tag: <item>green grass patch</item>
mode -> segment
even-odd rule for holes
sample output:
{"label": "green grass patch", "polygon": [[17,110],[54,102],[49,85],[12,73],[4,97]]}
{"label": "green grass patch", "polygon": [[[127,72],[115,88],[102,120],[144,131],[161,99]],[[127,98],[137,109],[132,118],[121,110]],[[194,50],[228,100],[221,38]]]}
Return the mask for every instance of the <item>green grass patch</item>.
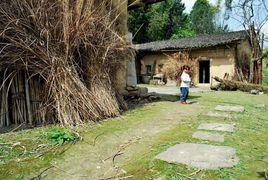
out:
{"label": "green grass patch", "polygon": [[62,152],[67,146],[59,146],[65,143],[76,140],[75,135],[65,129],[55,126],[48,126],[50,127],[35,128],[37,129],[19,131],[0,135],[0,179],[25,179],[25,177],[34,172],[38,172],[42,168],[50,166],[50,162]]}
{"label": "green grass patch", "polygon": [[[153,150],[146,150],[133,157],[124,167],[128,172],[128,174],[133,175],[138,179],[145,177],[145,179],[159,178],[168,179],[185,179],[192,174],[191,178],[202,179],[257,179],[261,178],[258,172],[268,171],[268,166],[262,159],[267,156],[268,142],[267,143],[268,135],[268,118],[267,109],[254,108],[255,104],[265,103],[267,108],[268,96],[254,96],[239,92],[215,92],[215,94],[207,93],[202,94],[199,100],[206,111],[212,110],[217,104],[227,104],[242,105],[246,107],[246,112],[236,114],[232,113],[233,119],[219,119],[208,117],[204,114],[200,114],[194,118],[189,118],[182,124],[154,139],[152,145],[151,144]],[[163,161],[157,160],[154,157],[165,150],[169,147],[181,142],[190,142],[207,143],[215,145],[221,145],[233,147],[237,150],[237,155],[240,159],[239,163],[236,167],[217,170],[203,170],[197,173],[197,169],[192,169],[180,164],[170,164]],[[236,131],[233,133],[223,133],[225,136],[225,143],[218,143],[196,140],[191,138],[192,134],[197,130],[198,125],[203,122],[215,122],[234,123],[236,127]]]}
{"label": "green grass patch", "polygon": [[[49,166],[53,159],[57,159],[66,158],[66,155],[74,153],[83,158],[84,149],[93,148],[95,143],[100,144],[108,137],[115,137],[116,142],[116,135],[127,133],[143,124],[158,118],[165,118],[165,113],[171,113],[171,109],[176,110],[177,106],[184,109],[189,115],[181,118],[181,123],[169,129],[159,133],[145,142],[147,148],[143,148],[131,155],[122,168],[127,171],[128,175],[133,175],[135,179],[155,179],[159,178],[168,179],[187,179],[190,174],[192,179],[256,179],[261,178],[257,172],[268,171],[268,166],[262,159],[268,156],[267,152],[268,146],[267,140],[268,138],[268,95],[252,95],[240,92],[209,92],[191,94],[192,100],[197,101],[195,105],[183,106],[170,102],[178,101],[178,97],[170,95],[163,97],[160,101],[147,104],[125,112],[120,118],[108,119],[99,123],[90,124],[77,130],[84,139],[73,146],[63,155],[60,153],[69,146],[54,145],[75,141],[76,137],[72,132],[56,127],[46,127],[0,135],[0,143],[6,144],[5,150],[1,145],[0,152],[0,179],[25,179],[30,174],[37,173],[42,169]],[[236,149],[240,162],[236,167],[210,171],[206,170],[199,171],[180,164],[171,164],[155,159],[156,155],[174,145],[183,142],[195,142],[229,146]],[[196,140],[191,137],[201,122],[215,122],[234,123],[236,127],[236,131],[232,133],[225,133],[225,143],[218,143]],[[231,113],[233,119],[218,119],[205,116],[208,111],[213,111],[214,107],[220,104],[243,105],[247,111],[243,113]],[[259,104],[265,104],[267,108],[254,108]],[[201,108],[197,111],[188,111],[192,107],[196,107]],[[11,150],[11,146],[19,142],[21,143]],[[109,142],[104,141],[108,144],[106,148],[111,148]],[[88,168],[88,172],[92,169]]]}
{"label": "green grass patch", "polygon": [[263,76],[264,74],[263,81],[263,85],[268,85],[268,68],[264,69],[263,70]]}

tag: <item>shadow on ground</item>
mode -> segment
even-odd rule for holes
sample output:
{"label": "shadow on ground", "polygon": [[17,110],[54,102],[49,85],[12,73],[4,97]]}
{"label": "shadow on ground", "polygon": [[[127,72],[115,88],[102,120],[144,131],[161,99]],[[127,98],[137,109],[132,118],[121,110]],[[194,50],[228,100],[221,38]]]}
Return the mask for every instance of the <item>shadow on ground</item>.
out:
{"label": "shadow on ground", "polygon": [[[162,98],[161,99],[157,101],[167,101],[174,102],[179,101],[180,97],[179,95],[175,95],[163,94],[156,94],[158,95]],[[198,99],[202,96],[194,95],[190,95],[188,98],[188,100]]]}

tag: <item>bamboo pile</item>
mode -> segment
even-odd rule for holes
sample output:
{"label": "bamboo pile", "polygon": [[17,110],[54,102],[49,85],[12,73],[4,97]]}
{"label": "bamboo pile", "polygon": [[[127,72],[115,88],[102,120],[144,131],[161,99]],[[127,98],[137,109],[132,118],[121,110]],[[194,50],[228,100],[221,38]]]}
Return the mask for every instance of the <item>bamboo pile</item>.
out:
{"label": "bamboo pile", "polygon": [[27,121],[26,101],[25,99],[24,82],[23,74],[20,72],[15,76],[12,81],[11,88],[11,95],[12,103],[11,101],[12,106],[11,110],[12,118],[16,125],[17,124],[21,124]]}
{"label": "bamboo pile", "polygon": [[[91,121],[95,121],[104,118],[114,117],[119,115],[123,106],[120,95],[114,85],[116,80],[114,75],[120,68],[120,60],[125,59],[128,52],[124,39],[117,33],[118,19],[120,15],[120,6],[124,4],[114,4],[113,1],[107,0],[100,1],[94,0],[48,0],[44,1],[36,0],[0,0],[0,72],[6,72],[6,76],[2,81],[1,90],[2,94],[1,99],[6,100],[7,94],[12,93],[12,101],[11,105],[13,121],[18,124],[24,122],[31,124],[31,117],[39,122],[46,123],[50,120],[59,122],[63,125],[72,126]],[[1,115],[8,113],[4,101],[1,101]],[[38,84],[33,78],[41,79],[42,83]],[[11,89],[7,88],[12,83]]]}

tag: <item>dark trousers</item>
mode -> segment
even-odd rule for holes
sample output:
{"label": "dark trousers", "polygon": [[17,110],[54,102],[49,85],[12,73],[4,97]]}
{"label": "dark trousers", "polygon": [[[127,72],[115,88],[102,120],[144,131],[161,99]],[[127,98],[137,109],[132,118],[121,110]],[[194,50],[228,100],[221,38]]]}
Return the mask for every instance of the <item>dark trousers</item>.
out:
{"label": "dark trousers", "polygon": [[188,97],[189,92],[189,88],[187,87],[182,87],[180,88],[181,92],[180,101],[182,102],[186,102],[186,100]]}

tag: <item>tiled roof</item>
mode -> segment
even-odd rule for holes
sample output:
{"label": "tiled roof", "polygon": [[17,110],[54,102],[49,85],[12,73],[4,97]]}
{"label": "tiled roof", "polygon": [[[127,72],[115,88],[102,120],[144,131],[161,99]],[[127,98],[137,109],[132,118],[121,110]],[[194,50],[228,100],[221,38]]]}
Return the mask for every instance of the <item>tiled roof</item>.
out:
{"label": "tiled roof", "polygon": [[148,43],[140,44],[133,45],[136,50],[141,51],[156,51],[163,50],[182,49],[180,50],[187,49],[195,49],[207,47],[211,47],[221,45],[228,44],[236,42],[240,40],[243,40],[248,38],[247,31],[237,31],[235,32],[231,32],[218,34],[206,35],[202,35],[194,37],[185,38],[174,40],[157,41]]}

